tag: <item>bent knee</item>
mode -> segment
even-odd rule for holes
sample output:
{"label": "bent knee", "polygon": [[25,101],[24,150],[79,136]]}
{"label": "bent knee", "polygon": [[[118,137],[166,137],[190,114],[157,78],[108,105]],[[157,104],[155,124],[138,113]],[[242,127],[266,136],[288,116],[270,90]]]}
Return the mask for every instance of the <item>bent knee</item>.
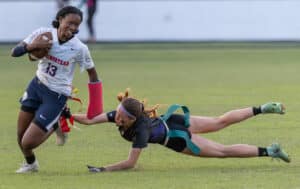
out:
{"label": "bent knee", "polygon": [[228,157],[228,150],[226,146],[224,145],[219,145],[217,149],[216,148],[217,153],[216,153],[218,158],[224,158]]}

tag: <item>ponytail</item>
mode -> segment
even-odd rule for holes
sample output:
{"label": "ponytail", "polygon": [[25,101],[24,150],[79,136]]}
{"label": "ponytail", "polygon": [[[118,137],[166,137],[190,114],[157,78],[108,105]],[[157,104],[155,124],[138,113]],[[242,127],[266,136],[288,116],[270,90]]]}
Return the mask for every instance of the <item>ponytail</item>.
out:
{"label": "ponytail", "polygon": [[52,21],[52,25],[54,28],[58,28],[59,26],[59,21],[58,20],[54,20]]}
{"label": "ponytail", "polygon": [[160,105],[158,104],[150,108],[145,108],[147,104],[147,102],[146,100],[140,101],[134,98],[129,96],[129,88],[127,88],[124,93],[120,92],[117,96],[118,101],[122,103],[123,106],[128,112],[136,117],[139,117],[143,115],[151,118],[157,117],[157,111]]}

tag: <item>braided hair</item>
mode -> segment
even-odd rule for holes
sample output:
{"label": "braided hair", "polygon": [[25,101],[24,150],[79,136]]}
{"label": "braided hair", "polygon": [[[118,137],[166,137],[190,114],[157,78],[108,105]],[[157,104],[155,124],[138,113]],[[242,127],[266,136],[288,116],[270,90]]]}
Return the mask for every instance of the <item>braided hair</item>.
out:
{"label": "braided hair", "polygon": [[56,15],[55,20],[52,21],[52,25],[54,28],[58,28],[59,26],[59,21],[60,17],[64,18],[66,15],[71,14],[76,14],[80,16],[82,22],[83,18],[83,14],[81,10],[75,7],[71,6],[67,6],[65,7],[64,7],[58,11]]}
{"label": "braided hair", "polygon": [[159,106],[158,104],[154,106],[151,108],[145,108],[146,104],[146,100],[140,101],[134,98],[129,96],[129,89],[126,89],[125,93],[119,93],[117,97],[118,101],[121,102],[122,106],[131,114],[138,118],[142,116],[151,117],[149,118],[156,117],[157,117],[157,110]]}

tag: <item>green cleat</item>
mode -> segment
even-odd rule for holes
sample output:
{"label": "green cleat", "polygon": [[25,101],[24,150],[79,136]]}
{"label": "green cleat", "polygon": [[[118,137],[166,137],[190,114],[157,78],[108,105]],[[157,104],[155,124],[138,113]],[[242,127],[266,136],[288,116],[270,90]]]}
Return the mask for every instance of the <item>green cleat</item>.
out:
{"label": "green cleat", "polygon": [[290,163],[291,161],[291,160],[288,154],[282,150],[279,144],[277,143],[272,143],[274,144],[270,144],[272,145],[268,147],[267,148],[268,155],[274,158],[278,158],[282,160],[287,163]]}
{"label": "green cleat", "polygon": [[263,114],[270,113],[284,114],[285,112],[285,108],[282,103],[276,102],[271,102],[261,105],[261,110]]}

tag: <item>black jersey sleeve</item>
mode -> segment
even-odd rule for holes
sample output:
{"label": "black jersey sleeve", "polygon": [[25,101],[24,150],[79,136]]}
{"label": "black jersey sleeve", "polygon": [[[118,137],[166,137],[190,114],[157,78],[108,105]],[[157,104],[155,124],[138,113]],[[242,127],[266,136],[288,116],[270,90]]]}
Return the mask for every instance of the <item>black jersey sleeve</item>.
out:
{"label": "black jersey sleeve", "polygon": [[138,131],[132,141],[132,148],[143,148],[147,147],[148,140],[149,136],[148,137],[148,132],[144,131],[140,131],[139,133]]}
{"label": "black jersey sleeve", "polygon": [[132,140],[132,147],[135,148],[143,148],[147,147],[147,145],[149,138],[149,133],[148,129],[145,124],[148,123],[141,120],[139,120],[136,126],[135,135]]}
{"label": "black jersey sleeve", "polygon": [[116,111],[115,110],[107,113],[107,117],[109,122],[114,122],[115,124],[115,119]]}

